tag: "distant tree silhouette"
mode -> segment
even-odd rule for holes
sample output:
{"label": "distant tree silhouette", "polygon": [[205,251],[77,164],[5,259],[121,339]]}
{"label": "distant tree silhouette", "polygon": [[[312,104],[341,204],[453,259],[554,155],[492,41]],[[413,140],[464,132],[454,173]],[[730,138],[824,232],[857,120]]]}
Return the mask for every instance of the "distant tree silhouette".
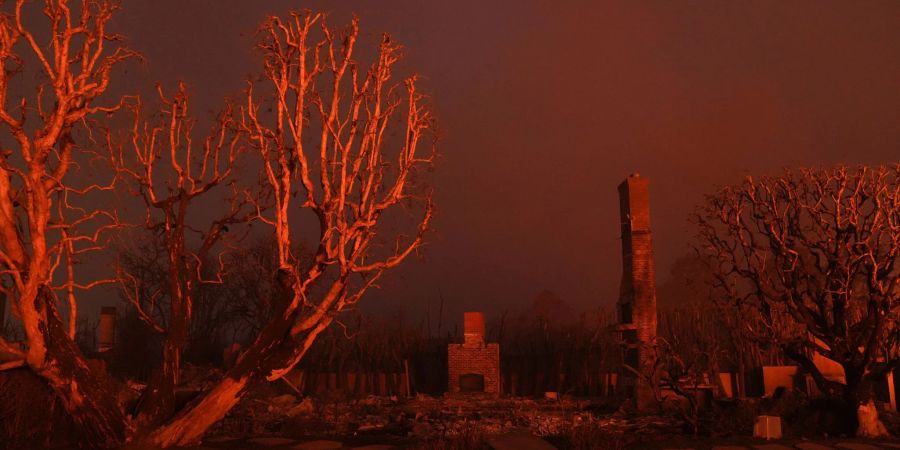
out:
{"label": "distant tree silhouette", "polygon": [[[821,390],[844,401],[854,409],[860,402],[861,388],[866,378],[896,367],[900,361],[900,289],[898,259],[900,251],[900,164],[895,166],[788,170],[783,175],[758,179],[749,177],[740,185],[728,186],[709,196],[696,213],[701,242],[700,251],[712,259],[716,286],[737,308],[751,308],[762,318],[754,332],[778,344],[786,354],[812,375]],[[839,363],[845,371],[846,383],[826,379],[811,359],[814,351]]]}
{"label": "distant tree silhouette", "polygon": [[[736,306],[716,287],[717,277],[709,268],[717,262],[707,254],[693,253],[679,257],[673,265],[669,278],[658,287],[658,298],[660,333],[665,339],[666,350],[673,351],[686,363],[695,368],[704,368],[713,383],[718,383],[718,371],[735,371],[743,375],[748,369],[767,365],[780,365],[784,363],[784,354],[779,347],[754,331],[760,328],[762,318],[757,310],[746,305]],[[738,392],[744,392],[743,377],[738,377],[736,381]]]}

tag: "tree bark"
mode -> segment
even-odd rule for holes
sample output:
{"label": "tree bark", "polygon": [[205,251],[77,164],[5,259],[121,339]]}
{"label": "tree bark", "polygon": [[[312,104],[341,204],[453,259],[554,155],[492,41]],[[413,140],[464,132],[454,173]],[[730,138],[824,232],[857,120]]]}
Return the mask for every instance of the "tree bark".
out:
{"label": "tree bark", "polygon": [[159,447],[183,446],[197,443],[211,426],[224,417],[227,412],[239,402],[250,384],[286,367],[291,367],[304,356],[319,333],[331,323],[330,317],[322,318],[312,327],[299,334],[292,333],[298,313],[286,316],[278,315],[262,331],[257,339],[239,359],[235,365],[216,386],[182,410],[180,414],[163,426],[148,434],[144,441]]}
{"label": "tree bark", "polygon": [[167,418],[172,416],[175,411],[175,389],[178,384],[182,351],[180,346],[167,336],[164,344],[162,366],[155,370],[145,391],[142,396],[145,400],[140,403],[137,422],[141,428],[157,426]]}
{"label": "tree bark", "polygon": [[[209,427],[224,417],[226,413],[240,401],[251,381],[258,378],[267,369],[276,368],[277,362],[270,357],[277,350],[290,347],[293,342],[289,339],[285,343],[285,337],[289,335],[295,313],[284,317],[283,308],[273,312],[273,318],[261,332],[253,344],[239,357],[237,362],[217,385],[187,406],[173,419],[162,426],[150,432],[142,439],[148,443],[160,447],[190,445],[198,442]],[[282,292],[278,297],[287,297],[294,294]],[[290,301],[276,301],[272,304],[290,303]]]}
{"label": "tree bark", "polygon": [[183,410],[180,414],[163,426],[152,432],[146,438],[147,442],[160,447],[183,446],[197,443],[209,427],[224,417],[226,413],[240,401],[251,381],[258,379],[262,373],[266,354],[280,341],[279,337],[289,328],[289,324],[281,324],[281,327],[270,327],[262,332],[259,338],[240,358],[239,362],[233,367],[217,385]]}
{"label": "tree bark", "polygon": [[35,302],[46,311],[46,327],[41,327],[47,349],[43,362],[27,361],[34,372],[44,378],[52,389],[59,397],[81,433],[79,439],[82,445],[97,448],[115,448],[125,441],[129,422],[118,406],[115,394],[110,388],[103,375],[90,370],[85,357],[67,334],[66,329],[54,304],[55,300],[48,287],[43,286]]}
{"label": "tree bark", "polygon": [[[143,396],[147,400],[141,404],[137,423],[143,428],[156,426],[172,416],[175,412],[175,390],[179,383],[182,364],[182,358],[187,342],[190,315],[185,300],[180,293],[174,292],[171,298],[171,307],[170,322],[163,345],[162,365],[154,373]],[[175,271],[178,267],[170,269]]]}

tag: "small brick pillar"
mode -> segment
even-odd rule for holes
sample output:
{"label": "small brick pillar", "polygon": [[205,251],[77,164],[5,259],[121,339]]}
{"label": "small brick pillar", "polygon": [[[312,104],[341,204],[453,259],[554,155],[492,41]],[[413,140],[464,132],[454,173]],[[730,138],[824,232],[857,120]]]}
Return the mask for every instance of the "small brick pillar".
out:
{"label": "small brick pillar", "polygon": [[[625,346],[624,363],[637,370],[646,377],[653,375],[653,351],[657,330],[656,292],[655,286],[649,203],[649,181],[634,173],[619,185],[623,271],[618,305],[620,328]],[[655,406],[655,398],[652,383],[656,383],[656,379],[647,380],[643,377],[638,377],[623,368],[621,379],[632,393],[638,410],[645,411]]]}
{"label": "small brick pillar", "polygon": [[[500,356],[498,343],[485,343],[485,325],[483,312],[465,312],[464,317],[464,342],[460,344],[448,344],[448,391],[454,393],[478,391],[471,386],[483,387],[483,393],[499,395],[501,391]],[[472,379],[483,380],[483,384],[472,384]]]}
{"label": "small brick pillar", "polygon": [[113,348],[115,343],[116,319],[116,307],[102,307],[100,315],[98,333],[98,352],[106,352]]}

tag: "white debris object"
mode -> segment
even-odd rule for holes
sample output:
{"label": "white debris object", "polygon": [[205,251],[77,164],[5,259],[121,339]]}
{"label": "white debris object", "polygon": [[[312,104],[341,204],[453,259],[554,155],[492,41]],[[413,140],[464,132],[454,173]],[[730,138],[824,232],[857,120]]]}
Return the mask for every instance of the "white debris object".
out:
{"label": "white debris object", "polygon": [[887,430],[883,423],[879,420],[878,413],[874,402],[870,400],[867,404],[861,404],[858,408],[857,412],[859,425],[857,432],[857,437],[874,438],[889,436]]}
{"label": "white debris object", "polygon": [[754,427],[754,437],[766,439],[779,439],[782,437],[781,418],[777,416],[759,416]]}

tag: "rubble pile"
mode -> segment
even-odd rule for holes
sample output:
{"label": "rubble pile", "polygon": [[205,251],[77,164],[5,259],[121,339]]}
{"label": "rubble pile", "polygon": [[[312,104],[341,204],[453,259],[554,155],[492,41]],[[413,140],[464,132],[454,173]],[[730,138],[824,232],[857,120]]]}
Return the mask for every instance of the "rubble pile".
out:
{"label": "rubble pile", "polygon": [[618,412],[597,415],[589,402],[564,398],[557,400],[468,396],[433,397],[422,395],[412,398],[370,396],[360,399],[324,400],[285,394],[262,396],[258,394],[246,399],[218,424],[212,435],[239,437],[258,435],[276,435],[301,439],[358,439],[364,441],[368,438],[388,439],[397,442],[421,442],[444,439],[478,440],[488,436],[526,430],[535,435],[549,438],[573,433],[572,429],[599,430],[605,434],[668,433],[680,426],[677,420],[664,417],[630,416]]}

